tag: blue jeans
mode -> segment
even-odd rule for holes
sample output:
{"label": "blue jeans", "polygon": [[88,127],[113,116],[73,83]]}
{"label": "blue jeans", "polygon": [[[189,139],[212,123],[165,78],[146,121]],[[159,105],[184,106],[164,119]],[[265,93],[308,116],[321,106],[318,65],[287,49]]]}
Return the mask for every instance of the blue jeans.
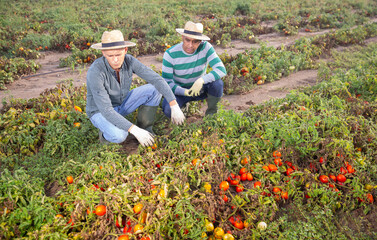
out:
{"label": "blue jeans", "polygon": [[[161,100],[162,96],[152,84],[147,84],[136,88],[130,91],[120,106],[113,107],[115,111],[123,116],[125,116],[133,112],[142,105],[151,106],[158,106]],[[95,113],[90,119],[93,125],[97,128],[103,133],[103,137],[109,142],[118,143],[125,141],[128,135],[128,131],[120,129],[111,123],[100,113]]]}
{"label": "blue jeans", "polygon": [[[177,96],[176,94],[176,100],[179,106],[181,107],[185,105],[187,103],[193,101],[198,101],[206,99],[209,95],[216,97],[222,97],[223,93],[223,81],[220,79],[213,82],[206,84],[203,85],[202,91],[200,95],[198,96],[193,97],[185,96]],[[171,111],[170,106],[166,99],[164,99],[162,104],[162,108],[165,115],[169,118],[171,117]]]}

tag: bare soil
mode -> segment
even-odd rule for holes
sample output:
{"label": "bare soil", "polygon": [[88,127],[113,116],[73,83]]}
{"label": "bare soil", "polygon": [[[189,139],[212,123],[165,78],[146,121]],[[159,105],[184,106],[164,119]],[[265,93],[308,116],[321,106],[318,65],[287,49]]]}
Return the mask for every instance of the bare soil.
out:
{"label": "bare soil", "polygon": [[[59,83],[66,81],[72,80],[75,86],[80,86],[85,84],[86,80],[86,74],[89,66],[77,67],[75,69],[59,67],[59,60],[68,56],[70,53],[64,53],[45,51],[41,58],[36,61],[42,66],[36,74],[25,76],[8,85],[6,90],[0,91],[0,99],[5,100],[12,98],[28,99],[37,97],[46,89],[54,88]],[[243,102],[247,102],[260,103],[269,99],[283,97],[292,89],[309,84],[315,84],[316,75],[314,71],[305,71],[280,79],[278,83],[262,85],[258,87],[248,94],[241,96]],[[266,34],[258,36],[258,40],[266,42],[267,46],[271,46],[278,47],[282,45],[289,45],[299,38],[305,36],[311,36],[317,34],[322,34],[331,30],[326,30],[321,32],[311,33],[301,32],[294,36],[285,36],[276,33]],[[238,40],[231,42],[229,47],[224,48],[220,47],[215,47],[216,51],[219,55],[225,52],[232,56],[251,48],[259,48],[259,43],[254,44]],[[157,70],[161,69],[162,65],[161,61],[163,53],[152,55],[139,56],[138,59],[144,64]],[[226,108],[236,110],[244,109],[244,106],[238,107],[239,99],[235,96],[226,96],[223,98],[231,103]],[[0,108],[3,107],[1,102]]]}

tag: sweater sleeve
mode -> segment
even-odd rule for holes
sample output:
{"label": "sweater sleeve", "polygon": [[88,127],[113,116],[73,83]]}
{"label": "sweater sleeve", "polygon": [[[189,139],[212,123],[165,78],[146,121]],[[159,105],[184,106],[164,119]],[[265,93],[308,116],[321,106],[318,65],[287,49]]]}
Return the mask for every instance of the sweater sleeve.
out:
{"label": "sweater sleeve", "polygon": [[210,43],[206,42],[207,46],[205,46],[210,48],[207,52],[206,57],[207,57],[207,61],[212,69],[210,72],[202,77],[204,81],[205,84],[215,81],[222,78],[223,77],[227,74],[226,69],[223,63],[215,51],[213,47]]}
{"label": "sweater sleeve", "polygon": [[93,99],[95,104],[98,108],[101,114],[111,123],[122,130],[127,131],[133,124],[117,112],[113,108],[111,101],[106,89],[105,90],[104,84],[105,74],[97,71],[88,71],[87,76],[87,86],[88,90],[93,94]]}
{"label": "sweater sleeve", "polygon": [[130,55],[131,59],[131,66],[134,73],[143,79],[150,83],[163,95],[165,99],[169,102],[176,99],[175,96],[170,88],[168,84],[161,76],[151,69],[143,64],[138,60]]}
{"label": "sweater sleeve", "polygon": [[169,86],[174,94],[183,96],[184,94],[185,88],[183,88],[175,83],[173,78],[174,72],[174,68],[173,63],[172,65],[173,60],[168,51],[166,51],[163,56],[162,72],[162,76]]}

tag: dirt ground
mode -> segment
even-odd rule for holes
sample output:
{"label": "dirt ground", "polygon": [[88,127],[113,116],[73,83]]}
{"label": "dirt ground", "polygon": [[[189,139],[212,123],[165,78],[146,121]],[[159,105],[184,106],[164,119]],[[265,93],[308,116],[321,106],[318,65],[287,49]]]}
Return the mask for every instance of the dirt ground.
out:
{"label": "dirt ground", "polygon": [[[48,51],[43,53],[42,57],[36,61],[42,65],[36,74],[25,76],[11,84],[7,85],[7,90],[0,91],[0,99],[20,98],[27,99],[38,97],[45,89],[54,88],[57,84],[67,80],[72,79],[75,86],[85,85],[86,79],[86,72],[90,66],[78,67],[74,69],[66,68],[59,68],[59,59],[67,57],[70,53],[62,53]],[[316,71],[311,70],[299,72],[283,78],[276,82],[259,86],[248,94],[237,96],[224,96],[223,102],[226,104],[225,108],[237,111],[243,110],[251,103],[257,104],[272,98],[280,98],[285,96],[291,90],[303,86],[311,85],[316,83]],[[258,40],[266,42],[268,46],[278,47],[282,45],[289,45],[299,38],[305,36],[312,36],[316,34],[322,34],[330,30],[313,33],[300,32],[297,36],[285,36],[275,33],[267,34],[258,36]],[[219,55],[226,52],[230,55],[235,55],[244,51],[247,49],[259,47],[259,44],[253,44],[238,40],[231,42],[229,47],[225,48],[219,47],[215,47],[216,51]],[[141,62],[148,66],[153,67],[157,70],[161,70],[162,64],[161,60],[163,53],[155,55],[149,55],[137,57]],[[1,102],[0,108],[3,106]]]}

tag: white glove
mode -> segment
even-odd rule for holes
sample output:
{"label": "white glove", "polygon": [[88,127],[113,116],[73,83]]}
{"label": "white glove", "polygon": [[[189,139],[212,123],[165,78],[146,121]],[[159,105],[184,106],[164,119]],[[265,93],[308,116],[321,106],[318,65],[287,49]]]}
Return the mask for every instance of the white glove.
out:
{"label": "white glove", "polygon": [[154,142],[153,135],[149,132],[136,126],[137,125],[133,125],[129,131],[132,134],[136,137],[140,144],[142,144],[144,147],[153,145]]}
{"label": "white glove", "polygon": [[174,123],[172,124],[180,125],[184,123],[185,117],[178,104],[174,104],[176,105],[171,106],[171,121]]}
{"label": "white glove", "polygon": [[184,94],[184,96],[188,96],[192,97],[192,91],[189,89],[185,89]]}
{"label": "white glove", "polygon": [[196,80],[192,86],[189,91],[191,91],[191,95],[194,96],[199,96],[200,94],[200,90],[202,89],[204,82],[205,81],[201,78],[200,78]]}

